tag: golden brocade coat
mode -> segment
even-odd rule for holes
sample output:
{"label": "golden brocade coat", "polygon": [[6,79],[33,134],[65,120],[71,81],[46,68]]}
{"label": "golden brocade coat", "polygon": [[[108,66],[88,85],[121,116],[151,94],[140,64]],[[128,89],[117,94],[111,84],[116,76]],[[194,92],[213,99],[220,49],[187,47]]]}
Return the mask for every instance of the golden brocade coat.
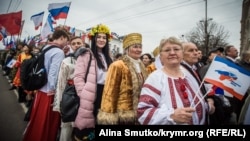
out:
{"label": "golden brocade coat", "polygon": [[136,71],[134,65],[128,57],[124,56],[122,59],[114,62],[110,65],[106,78],[103,92],[101,105],[100,109],[98,113],[97,120],[98,124],[108,125],[125,124],[129,124],[131,125],[139,123],[137,119],[137,109],[139,97],[141,90],[143,84],[148,75],[148,73],[142,62],[139,63],[141,72],[139,75]]}

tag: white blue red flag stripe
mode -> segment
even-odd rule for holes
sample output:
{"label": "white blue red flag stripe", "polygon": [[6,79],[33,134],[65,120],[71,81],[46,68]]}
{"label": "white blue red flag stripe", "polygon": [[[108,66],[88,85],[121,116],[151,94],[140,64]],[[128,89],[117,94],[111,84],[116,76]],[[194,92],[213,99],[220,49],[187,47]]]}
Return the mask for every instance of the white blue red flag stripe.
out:
{"label": "white blue red flag stripe", "polygon": [[53,20],[50,14],[49,14],[45,24],[44,25],[43,29],[41,33],[41,38],[43,39],[47,38],[48,35],[53,33],[54,31],[53,25],[51,24],[53,24]]}
{"label": "white blue red flag stripe", "polygon": [[48,10],[52,16],[55,20],[62,19],[66,19],[68,14],[71,3],[72,2],[67,2],[63,3],[53,3],[49,4],[48,9]]}
{"label": "white blue red flag stripe", "polygon": [[43,19],[44,15],[44,10],[43,12],[36,14],[32,16],[31,17],[30,19],[34,22],[35,28],[35,30],[38,30],[39,27],[42,26]]}
{"label": "white blue red flag stripe", "polygon": [[224,58],[216,56],[212,62],[204,78],[204,81],[208,82],[223,89],[231,94],[237,98],[241,100],[245,94],[247,90],[250,85],[250,72],[236,64]]}

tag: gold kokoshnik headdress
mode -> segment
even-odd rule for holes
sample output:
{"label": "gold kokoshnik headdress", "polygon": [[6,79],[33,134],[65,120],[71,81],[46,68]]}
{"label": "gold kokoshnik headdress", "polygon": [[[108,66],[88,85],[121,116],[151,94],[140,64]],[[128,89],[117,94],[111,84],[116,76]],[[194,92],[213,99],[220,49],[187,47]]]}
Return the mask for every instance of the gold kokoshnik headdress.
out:
{"label": "gold kokoshnik headdress", "polygon": [[131,33],[127,35],[126,35],[123,40],[123,48],[125,49],[134,44],[142,44],[142,35],[139,33]]}

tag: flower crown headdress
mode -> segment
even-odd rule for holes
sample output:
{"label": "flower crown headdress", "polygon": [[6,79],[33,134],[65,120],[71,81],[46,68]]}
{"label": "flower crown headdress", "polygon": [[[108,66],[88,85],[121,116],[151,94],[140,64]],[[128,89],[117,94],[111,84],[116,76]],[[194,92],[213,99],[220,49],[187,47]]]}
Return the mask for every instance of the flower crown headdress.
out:
{"label": "flower crown headdress", "polygon": [[110,30],[111,29],[107,28],[109,27],[103,24],[99,24],[95,26],[91,28],[91,29],[88,35],[89,39],[91,39],[95,34],[100,33],[104,33],[108,35],[108,37],[109,41],[112,37]]}

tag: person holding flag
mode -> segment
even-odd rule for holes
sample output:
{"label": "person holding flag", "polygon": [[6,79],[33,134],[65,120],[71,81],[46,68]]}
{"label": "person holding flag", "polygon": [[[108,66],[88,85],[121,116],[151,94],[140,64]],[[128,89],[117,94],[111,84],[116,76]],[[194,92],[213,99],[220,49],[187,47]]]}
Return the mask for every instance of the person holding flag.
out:
{"label": "person holding flag", "polygon": [[[225,125],[232,124],[231,120],[232,107],[228,99],[224,94],[224,90],[221,88],[215,85],[209,84],[208,82],[204,82],[207,92],[208,90],[208,95],[213,95],[214,102],[216,109],[215,113],[212,115],[210,115],[210,124],[213,125]],[[207,64],[200,69],[199,72],[198,72],[201,77],[202,81],[203,80],[215,56],[224,57],[223,51],[224,53],[224,48],[220,47],[218,48],[214,48],[209,51],[208,56]]]}
{"label": "person holding flag", "polygon": [[175,37],[169,37],[169,38],[161,40],[159,47],[160,57],[163,65],[163,69],[158,69],[151,73],[146,80],[143,86],[140,94],[137,112],[138,114],[138,120],[140,124],[147,125],[206,125],[207,112],[212,112],[213,103],[207,102],[204,99],[203,95],[200,91],[199,85],[194,78],[187,74],[181,67],[181,63],[183,59],[183,47],[181,41]]}

